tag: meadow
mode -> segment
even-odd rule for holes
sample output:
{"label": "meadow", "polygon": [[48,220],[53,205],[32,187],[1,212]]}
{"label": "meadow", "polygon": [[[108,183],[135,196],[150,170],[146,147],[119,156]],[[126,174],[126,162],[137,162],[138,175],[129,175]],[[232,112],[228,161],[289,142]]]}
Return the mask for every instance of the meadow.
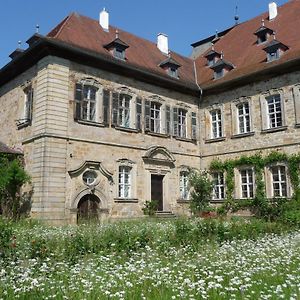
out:
{"label": "meadow", "polygon": [[1,257],[0,262],[0,299],[158,299],[300,299],[300,230],[275,223],[271,223],[258,220],[205,220],[197,219],[180,219],[168,221],[147,220],[62,227],[49,227],[30,221],[15,223],[0,222]]}

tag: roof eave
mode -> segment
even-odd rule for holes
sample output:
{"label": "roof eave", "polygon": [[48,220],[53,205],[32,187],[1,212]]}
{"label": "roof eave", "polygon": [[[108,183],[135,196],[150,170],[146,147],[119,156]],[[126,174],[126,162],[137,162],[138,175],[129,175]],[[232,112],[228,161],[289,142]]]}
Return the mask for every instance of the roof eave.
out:
{"label": "roof eave", "polygon": [[155,84],[162,87],[173,89],[180,92],[198,96],[199,90],[196,84],[192,82],[184,82],[177,79],[168,78],[162,75],[138,67],[102,54],[49,38],[45,37],[40,39],[29,48],[1,69],[0,70],[0,86],[8,82],[31,67],[44,57],[50,55],[56,56],[80,63],[84,62],[85,64],[107,70],[120,75],[130,76],[145,82]]}

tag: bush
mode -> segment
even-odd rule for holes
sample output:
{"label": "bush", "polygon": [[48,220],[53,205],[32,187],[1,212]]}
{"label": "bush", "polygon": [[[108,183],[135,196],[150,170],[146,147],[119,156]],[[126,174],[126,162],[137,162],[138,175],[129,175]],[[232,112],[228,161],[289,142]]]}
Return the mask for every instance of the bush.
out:
{"label": "bush", "polygon": [[3,258],[9,255],[11,253],[10,252],[14,246],[13,239],[13,227],[11,223],[7,221],[0,218],[0,259],[1,257]]}
{"label": "bush", "polygon": [[189,178],[189,185],[191,189],[191,197],[190,206],[191,210],[194,214],[197,213],[209,210],[209,205],[213,188],[213,183],[209,178],[207,172],[202,172],[194,171],[190,173]]}
{"label": "bush", "polygon": [[147,200],[145,203],[143,208],[142,209],[144,214],[150,216],[154,216],[158,208],[158,201],[156,200]]}

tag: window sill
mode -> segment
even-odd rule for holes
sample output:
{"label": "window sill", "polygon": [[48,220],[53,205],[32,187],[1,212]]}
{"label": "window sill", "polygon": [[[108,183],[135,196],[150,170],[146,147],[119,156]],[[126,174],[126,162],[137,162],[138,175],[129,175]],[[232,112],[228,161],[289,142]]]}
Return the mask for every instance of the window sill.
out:
{"label": "window sill", "polygon": [[275,132],[282,131],[286,130],[288,127],[289,126],[281,126],[279,127],[271,128],[267,129],[263,129],[261,132],[262,134]]}
{"label": "window sill", "polygon": [[118,126],[113,127],[117,130],[121,131],[130,132],[137,133],[141,131],[139,130],[134,128],[124,127]]}
{"label": "window sill", "polygon": [[16,120],[17,130],[18,128],[18,130],[26,127],[31,125],[31,120],[25,120],[27,121],[21,120]]}
{"label": "window sill", "polygon": [[245,137],[252,136],[256,133],[252,131],[253,132],[242,133],[233,135],[231,138],[234,139],[241,138]]}
{"label": "window sill", "polygon": [[225,137],[221,137],[217,138],[207,139],[206,138],[205,143],[211,143],[223,141],[227,138]]}
{"label": "window sill", "polygon": [[178,198],[177,203],[184,204],[189,204],[190,202],[190,200],[186,199],[179,199]]}
{"label": "window sill", "polygon": [[222,203],[226,200],[224,199],[213,199],[209,201],[211,202],[209,203],[215,204]]}
{"label": "window sill", "polygon": [[152,131],[148,131],[148,130],[144,132],[148,135],[164,138],[169,138],[170,136],[169,134],[159,133],[157,133]]}
{"label": "window sill", "polygon": [[175,136],[175,139],[181,141],[187,142],[196,143],[196,140],[182,137]]}
{"label": "window sill", "polygon": [[75,120],[75,122],[79,123],[79,124],[92,126],[99,127],[105,127],[108,126],[102,123],[95,122],[86,120]]}
{"label": "window sill", "polygon": [[114,198],[114,202],[119,203],[138,203],[138,199],[136,198]]}

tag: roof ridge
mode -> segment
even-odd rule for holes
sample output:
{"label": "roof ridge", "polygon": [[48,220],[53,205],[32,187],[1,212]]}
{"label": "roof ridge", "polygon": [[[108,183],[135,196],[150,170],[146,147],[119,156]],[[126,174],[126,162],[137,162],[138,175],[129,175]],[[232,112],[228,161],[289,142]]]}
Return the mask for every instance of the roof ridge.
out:
{"label": "roof ridge", "polygon": [[[58,38],[59,36],[59,35],[66,25],[70,19],[72,17],[77,14],[76,12],[72,12],[67,16],[55,27],[47,34],[47,37],[54,38]],[[54,35],[50,35],[53,33],[54,33]],[[57,32],[54,31],[58,30],[57,31]]]}

